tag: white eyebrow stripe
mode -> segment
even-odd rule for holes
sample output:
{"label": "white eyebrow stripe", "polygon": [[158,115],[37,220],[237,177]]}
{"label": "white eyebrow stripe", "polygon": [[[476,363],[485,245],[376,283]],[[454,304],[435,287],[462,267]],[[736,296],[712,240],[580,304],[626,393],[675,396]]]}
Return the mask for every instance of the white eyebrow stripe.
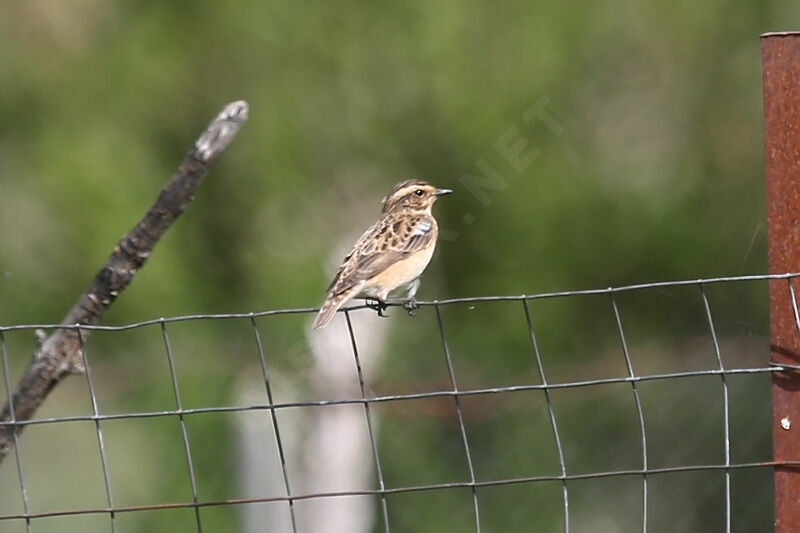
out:
{"label": "white eyebrow stripe", "polygon": [[432,229],[432,222],[426,219],[422,219],[416,226],[414,231],[412,235],[423,235],[427,233]]}

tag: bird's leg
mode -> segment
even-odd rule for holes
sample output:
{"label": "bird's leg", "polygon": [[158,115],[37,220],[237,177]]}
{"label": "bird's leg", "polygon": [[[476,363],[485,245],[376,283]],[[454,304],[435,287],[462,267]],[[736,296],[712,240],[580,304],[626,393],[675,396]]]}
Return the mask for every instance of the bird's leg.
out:
{"label": "bird's leg", "polygon": [[369,308],[373,310],[377,311],[378,316],[385,318],[389,316],[383,313],[388,308],[388,304],[382,299],[377,297],[369,297],[365,299],[365,305]]}
{"label": "bird's leg", "polygon": [[406,295],[407,299],[403,306],[408,312],[410,316],[415,316],[415,313],[418,306],[415,295],[419,288],[420,284],[420,278],[417,278],[410,284]]}

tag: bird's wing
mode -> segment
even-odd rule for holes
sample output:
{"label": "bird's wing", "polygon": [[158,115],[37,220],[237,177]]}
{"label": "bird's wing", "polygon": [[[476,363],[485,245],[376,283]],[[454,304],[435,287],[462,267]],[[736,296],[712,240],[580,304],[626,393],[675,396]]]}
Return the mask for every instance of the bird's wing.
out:
{"label": "bird's wing", "polygon": [[363,234],[349,254],[345,258],[328,291],[329,295],[340,294],[349,290],[360,282],[373,277],[398,261],[402,260],[427,247],[436,236],[436,222],[432,217],[422,214],[413,216],[384,217]]}

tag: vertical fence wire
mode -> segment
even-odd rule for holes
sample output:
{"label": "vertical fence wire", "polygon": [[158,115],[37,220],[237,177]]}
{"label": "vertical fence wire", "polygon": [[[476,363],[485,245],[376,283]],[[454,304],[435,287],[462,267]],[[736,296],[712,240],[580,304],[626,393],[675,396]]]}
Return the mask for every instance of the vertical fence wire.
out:
{"label": "vertical fence wire", "polygon": [[798,311],[798,306],[795,292],[791,278],[787,279],[787,280],[790,297],[791,305],[795,322],[796,328],[800,337],[800,314]]}
{"label": "vertical fence wire", "polygon": [[631,379],[631,384],[636,407],[642,445],[642,463],[643,467],[642,482],[642,496],[643,500],[642,519],[642,529],[643,533],[647,533],[648,503],[648,455],[645,425],[642,405],[633,367],[624,332],[618,307],[615,295],[612,291],[610,296],[620,341],[625,359],[628,375]]}
{"label": "vertical fence wire", "polygon": [[[292,497],[284,448],[281,438],[277,418],[277,414],[274,409],[269,409],[270,416],[274,433],[281,466],[281,470],[288,503],[292,532],[297,533],[297,527],[295,514],[294,501]],[[256,323],[255,319],[252,315],[250,319],[259,357],[259,361],[266,390],[266,394],[269,406],[274,406],[274,401],[269,374],[260,333]]]}
{"label": "vertical fence wire", "polygon": [[704,284],[699,285],[709,329],[712,339],[716,360],[722,381],[724,428],[724,443],[725,479],[725,529],[726,533],[730,533],[731,529],[731,517],[732,513],[731,504],[730,435],[729,392],[719,345],[707,295]]}
{"label": "vertical fence wire", "polygon": [[[27,488],[26,487],[18,433],[15,427],[13,434],[13,439],[14,451],[23,507],[27,533],[31,533],[30,508]],[[7,402],[9,406],[10,420],[12,424],[16,422],[15,415],[12,388],[10,378],[10,374],[6,342],[4,333],[0,330],[0,354],[2,357],[4,380],[7,396]]]}
{"label": "vertical fence wire", "polygon": [[366,391],[365,382],[354,332],[349,311],[345,311],[345,316],[356,367],[362,399],[363,398],[368,430],[378,481],[380,496],[384,533],[390,533],[387,497],[385,483],[374,428],[370,407],[370,403]]}
{"label": "vertical fence wire", "polygon": [[83,335],[79,327],[75,328],[79,343],[84,369],[91,401],[93,415],[98,443],[106,495],[108,506],[110,510],[109,514],[112,533],[116,533],[116,521],[114,509],[114,503],[111,486],[110,477],[102,429],[99,417],[99,412],[96,394],[94,387]]}
{"label": "vertical fence wire", "polygon": [[439,305],[435,305],[436,315],[442,344],[445,357],[455,404],[456,412],[462,439],[465,450],[473,501],[474,514],[476,526],[476,533],[480,533],[481,527],[476,481],[469,443],[464,420],[456,378]]}
{"label": "vertical fence wire", "polygon": [[160,322],[162,335],[167,357],[174,396],[178,413],[179,424],[188,468],[196,526],[198,533],[202,533],[202,525],[198,503],[199,501],[195,470],[184,417],[183,409],[171,345],[167,331],[166,324],[163,318]]}
{"label": "vertical fence wire", "polygon": [[569,510],[569,494],[567,482],[567,475],[565,457],[561,441],[550,391],[547,380],[540,351],[536,337],[530,312],[528,301],[524,298],[522,301],[530,340],[535,357],[539,377],[543,387],[549,418],[554,437],[559,464],[562,488],[563,515],[564,517],[564,529],[565,533],[569,533],[570,529]]}

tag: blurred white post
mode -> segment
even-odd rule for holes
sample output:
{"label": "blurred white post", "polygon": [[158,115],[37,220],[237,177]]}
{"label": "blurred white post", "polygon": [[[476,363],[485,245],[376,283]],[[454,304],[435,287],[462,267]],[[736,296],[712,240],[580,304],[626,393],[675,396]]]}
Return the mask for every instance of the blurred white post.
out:
{"label": "blurred white post", "polygon": [[[237,456],[239,497],[269,497],[286,495],[284,481],[271,416],[268,412],[253,411],[239,413],[237,419]],[[288,505],[283,503],[260,503],[240,506],[241,516],[241,532],[254,533],[258,532],[293,533]],[[288,414],[278,414],[281,441],[290,463],[295,463],[293,450],[298,448],[302,434],[302,418]],[[257,373],[249,374],[242,386],[237,405],[249,405],[265,403],[264,382]],[[274,398],[295,398],[299,388],[283,376],[271,371],[270,375]],[[298,471],[290,466],[289,472]]]}
{"label": "blurred white post", "polygon": [[[305,491],[313,493],[376,488],[376,474],[365,409],[362,403],[319,408],[305,444]],[[352,347],[344,313],[338,313],[326,327],[311,333],[309,341],[316,363],[313,375],[314,384],[323,397],[333,399],[362,398]],[[308,500],[304,505],[304,512],[301,521],[304,533],[369,533],[375,520],[376,501],[374,497],[346,496]],[[378,318],[375,313],[362,311],[349,314],[355,334],[367,392],[371,389],[369,380],[377,371],[388,331],[388,319]],[[374,409],[371,413],[374,432],[378,426]]]}
{"label": "blurred white post", "polygon": [[[378,485],[364,404],[354,404],[277,410],[279,429],[287,460],[292,495],[371,489]],[[309,324],[308,341],[315,363],[309,377],[311,392],[303,392],[285,376],[271,375],[277,403],[314,398],[330,399],[358,399],[362,397],[351,341],[344,313],[338,313],[325,328],[312,331]],[[286,495],[275,438],[269,413],[248,411],[240,416],[238,457],[242,497]],[[376,518],[377,498],[369,496],[343,496],[299,500],[294,503],[297,530],[306,533],[369,533]],[[358,348],[367,391],[371,390],[370,381],[377,374],[391,319],[378,318],[374,312],[358,311],[350,314]],[[287,504],[282,503],[241,505],[243,532],[293,533]],[[264,380],[248,378],[240,402],[262,403],[264,395]],[[372,409],[373,430],[377,431],[377,417]]]}

